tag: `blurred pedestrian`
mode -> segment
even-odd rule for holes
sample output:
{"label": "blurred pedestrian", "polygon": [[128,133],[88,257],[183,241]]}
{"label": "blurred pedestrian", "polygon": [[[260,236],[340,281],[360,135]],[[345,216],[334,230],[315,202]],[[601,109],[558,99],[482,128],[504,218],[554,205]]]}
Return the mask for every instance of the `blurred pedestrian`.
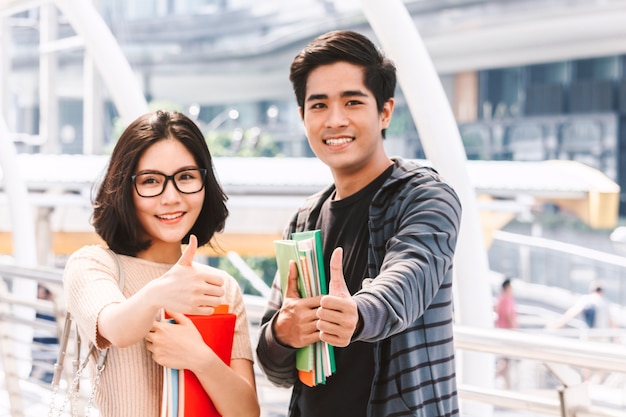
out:
{"label": "blurred pedestrian", "polygon": [[[589,329],[605,329],[614,328],[615,324],[611,316],[609,301],[606,298],[604,284],[600,281],[592,281],[589,287],[589,293],[582,297],[571,307],[554,323],[552,327],[557,328],[562,327],[576,317],[580,317],[585,323]],[[600,337],[591,337],[595,340],[606,341],[610,338],[600,335]]]}
{"label": "blurred pedestrian", "polygon": [[[576,317],[580,317],[585,323],[588,329],[592,330],[587,336],[588,340],[600,342],[611,342],[613,339],[601,331],[617,327],[611,316],[610,305],[605,295],[605,285],[600,281],[592,281],[589,286],[589,293],[583,296],[559,318],[556,322],[552,324],[551,328],[558,328],[562,327]],[[592,372],[589,370],[583,370],[583,376],[584,380],[589,380],[600,383],[606,378],[607,374],[605,371]],[[595,329],[600,331],[594,334]]]}
{"label": "blurred pedestrian", "polygon": [[[46,383],[51,383],[53,376],[53,366],[56,360],[59,347],[57,335],[55,330],[50,330],[44,327],[36,326],[34,332],[32,354],[32,366],[29,377],[34,378]],[[37,290],[37,298],[41,300],[53,301],[54,297],[52,293],[46,286],[39,284]],[[54,323],[55,319],[54,315],[48,314],[40,311],[36,311],[36,319]]]}
{"label": "blurred pedestrian", "polygon": [[501,292],[496,302],[495,311],[497,316],[495,324],[497,328],[513,329],[518,327],[516,305],[513,293],[513,289],[510,278],[506,278],[501,285]]}
{"label": "blurred pedestrian", "polygon": [[[501,285],[501,292],[496,302],[495,307],[496,318],[495,325],[497,328],[510,329],[514,329],[518,327],[516,304],[513,294],[513,289],[510,278],[505,278]],[[504,357],[499,357],[496,367],[496,378],[502,378],[505,389],[510,389],[511,385],[510,376],[510,358]]]}

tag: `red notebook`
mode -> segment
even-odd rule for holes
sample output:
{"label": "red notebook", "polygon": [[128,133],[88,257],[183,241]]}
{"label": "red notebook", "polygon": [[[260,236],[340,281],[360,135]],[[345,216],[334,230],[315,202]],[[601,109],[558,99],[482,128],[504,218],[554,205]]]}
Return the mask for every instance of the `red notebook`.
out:
{"label": "red notebook", "polygon": [[[216,307],[214,314],[208,316],[194,315],[188,315],[200,332],[204,341],[226,364],[230,365],[236,318],[234,314],[228,313],[228,305]],[[194,373],[188,370],[179,371],[178,385],[177,417],[221,417]]]}

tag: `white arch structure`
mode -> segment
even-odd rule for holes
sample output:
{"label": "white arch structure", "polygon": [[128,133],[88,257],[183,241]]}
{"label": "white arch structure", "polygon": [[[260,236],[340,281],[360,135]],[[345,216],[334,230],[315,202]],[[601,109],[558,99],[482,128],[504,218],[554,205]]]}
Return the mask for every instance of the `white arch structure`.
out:
{"label": "white arch structure", "polygon": [[[108,27],[90,0],[53,0],[52,3],[58,7],[65,15],[78,35],[84,42],[86,52],[93,61],[112,97],[113,102],[122,118],[129,122],[148,111],[147,103],[130,66],[119,45]],[[36,247],[34,230],[29,204],[26,197],[27,191],[15,164],[10,161],[15,161],[15,149],[2,113],[0,127],[0,137],[2,156],[0,163],[5,173],[5,178],[11,178],[7,185],[7,194],[11,203],[14,250],[16,262],[21,265],[34,265],[37,259],[32,249]],[[22,9],[26,9],[49,2],[22,0],[5,0],[4,5],[0,7],[0,13],[4,10],[14,13]]]}
{"label": "white arch structure", "polygon": [[[90,1],[82,0],[56,0],[52,1],[66,16],[79,36],[84,40],[86,52],[95,64],[105,83],[122,118],[129,121],[148,111],[147,103],[128,62],[108,27]],[[31,206],[28,200],[28,191],[16,163],[16,151],[0,105],[0,165],[7,180],[5,186],[10,205],[13,232],[12,237],[16,264],[24,266],[37,266],[37,245]],[[4,11],[14,12],[28,9],[47,2],[41,2],[14,0],[5,0],[0,9],[0,20]],[[19,280],[14,283],[13,292],[28,297],[36,298],[36,285],[34,281]],[[32,340],[33,329],[27,326],[15,325],[14,333],[27,344]],[[14,311],[21,316],[34,318],[36,312],[31,308],[15,307]],[[21,415],[22,406],[21,400],[14,396],[11,402],[11,408],[15,415]],[[28,366],[15,370],[18,376],[26,377],[30,370]],[[7,385],[17,387],[17,381],[12,378],[7,378]],[[4,51],[5,55],[4,59],[8,59],[8,52]]]}
{"label": "white arch structure", "polygon": [[[455,305],[457,323],[477,327],[493,327],[491,317],[492,305],[488,279],[488,261],[482,234],[475,192],[469,181],[466,155],[452,110],[432,61],[409,13],[401,0],[362,0],[363,10],[369,22],[387,54],[396,63],[399,81],[417,127],[427,157],[457,191],[463,206],[462,222],[455,255]],[[493,385],[494,362],[491,356],[473,352],[460,355],[458,371],[460,382],[484,387]],[[464,403],[464,413],[489,417],[493,413],[490,405]]]}
{"label": "white arch structure", "polygon": [[[456,300],[457,320],[459,324],[481,327],[491,327],[491,301],[487,280],[488,268],[474,191],[468,179],[465,153],[453,114],[436,71],[422,40],[402,0],[362,0],[363,10],[383,47],[397,64],[399,81],[412,113],[428,158],[457,190],[463,204],[463,218],[455,260],[457,295]],[[82,0],[53,0],[54,4],[63,12],[84,43],[86,51],[95,63],[121,116],[129,121],[146,112],[147,104],[128,62],[108,27],[90,1]],[[16,259],[21,264],[34,264],[35,239],[26,188],[16,167],[10,160],[16,152],[3,119],[0,125],[0,162],[7,178],[12,178],[6,190],[12,203],[13,236]],[[488,387],[493,382],[493,362],[490,356],[471,355],[461,357],[460,377],[462,382]],[[32,1],[7,0],[4,7],[34,6]],[[483,408],[477,415],[489,416],[492,410]]]}

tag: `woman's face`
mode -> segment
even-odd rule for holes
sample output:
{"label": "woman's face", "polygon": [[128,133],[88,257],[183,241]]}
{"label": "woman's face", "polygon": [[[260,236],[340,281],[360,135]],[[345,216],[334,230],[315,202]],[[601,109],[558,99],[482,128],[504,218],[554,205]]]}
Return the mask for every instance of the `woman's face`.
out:
{"label": "woman's face", "polygon": [[[143,229],[147,238],[152,241],[151,247],[137,256],[144,258],[155,258],[149,254],[160,254],[156,260],[164,262],[171,261],[168,256],[180,255],[180,245],[183,238],[191,229],[195,223],[201,211],[205,194],[205,188],[198,192],[191,194],[184,194],[178,191],[171,179],[166,182],[165,188],[161,194],[153,197],[143,197],[138,194],[137,189],[133,188],[133,195],[137,218]],[[186,169],[198,168],[196,161],[188,149],[178,140],[170,138],[159,141],[149,147],[139,159],[134,175],[150,173],[159,173],[169,176]],[[156,182],[153,177],[142,177],[135,182],[151,186]],[[180,182],[186,181],[187,176],[182,176]]]}

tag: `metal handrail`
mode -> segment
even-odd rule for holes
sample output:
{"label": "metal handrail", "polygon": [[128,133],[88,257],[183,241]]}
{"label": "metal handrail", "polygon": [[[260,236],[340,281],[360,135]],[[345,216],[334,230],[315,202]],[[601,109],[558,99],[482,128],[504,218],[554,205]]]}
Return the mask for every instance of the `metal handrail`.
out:
{"label": "metal handrail", "polygon": [[591,369],[626,373],[626,349],[621,345],[560,337],[547,334],[530,333],[519,330],[495,329],[479,328],[456,325],[454,332],[456,348],[482,352],[486,352],[511,357],[564,364]]}
{"label": "metal handrail", "polygon": [[626,257],[584,247],[577,245],[534,236],[530,236],[498,230],[493,233],[493,238],[501,241],[515,244],[519,246],[528,246],[538,248],[547,249],[564,253],[578,257],[598,261],[604,264],[612,265],[626,269]]}
{"label": "metal handrail", "polygon": [[468,386],[460,383],[457,390],[460,397],[465,400],[480,402],[509,409],[521,410],[546,415],[560,415],[560,404],[556,395],[552,398],[547,398],[534,394],[519,393],[512,391],[498,389],[473,386]]}
{"label": "metal handrail", "polygon": [[[553,398],[548,398],[535,394],[529,394],[503,390],[473,386],[467,386],[460,384],[457,389],[459,396],[465,400],[476,401],[506,408],[536,413],[543,415],[550,415],[563,416],[563,410],[556,394]],[[575,417],[622,417],[626,416],[626,412],[605,407],[591,406],[586,409],[580,409],[575,412]]]}
{"label": "metal handrail", "polygon": [[[602,371],[626,373],[626,350],[623,345],[559,337],[554,335],[531,333],[520,330],[489,328],[479,328],[456,325],[454,331],[455,345],[457,349],[488,353],[505,357],[538,361],[552,371],[559,368],[557,364]],[[581,399],[581,403],[575,406],[564,403],[573,399],[563,394],[568,389],[575,389],[587,393],[588,385],[575,380],[570,388],[566,383],[554,390],[548,391],[555,395],[551,398],[539,395],[487,387],[471,386],[460,384],[458,390],[460,397],[465,400],[476,401],[506,408],[566,417],[626,417],[626,410],[618,410],[614,408],[589,404],[586,397]]]}

